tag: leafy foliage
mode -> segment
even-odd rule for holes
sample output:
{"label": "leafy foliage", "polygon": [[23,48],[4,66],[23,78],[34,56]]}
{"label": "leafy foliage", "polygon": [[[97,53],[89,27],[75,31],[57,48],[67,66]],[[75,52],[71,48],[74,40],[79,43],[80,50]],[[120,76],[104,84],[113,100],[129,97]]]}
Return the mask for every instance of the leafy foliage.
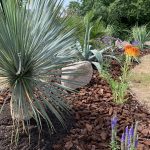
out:
{"label": "leafy foliage", "polygon": [[79,16],[76,14],[72,15],[71,17],[69,16],[66,22],[66,26],[70,29],[75,28],[75,33],[74,34],[76,38],[80,41],[81,45],[83,45],[84,41],[83,37],[85,34],[85,28],[84,21],[82,20],[84,20],[82,16]]}
{"label": "leafy foliage", "polygon": [[121,22],[130,25],[134,25],[135,23],[142,24],[148,23],[150,20],[148,16],[150,15],[150,11],[148,9],[150,6],[149,0],[136,0],[132,1],[130,0],[126,1],[122,0],[97,0],[93,1],[89,0],[82,0],[81,5],[81,11],[83,7],[83,9],[82,13],[85,14],[89,11],[90,11],[92,6],[95,11],[95,17],[99,16],[103,16],[103,19],[107,19],[104,21],[110,22],[110,21],[114,22],[117,19],[118,22],[121,18]]}
{"label": "leafy foliage", "polygon": [[45,119],[49,127],[50,132],[53,132],[55,130],[51,119],[46,110],[47,109],[54,114],[65,128],[65,117],[64,113],[69,115],[69,107],[63,100],[66,93],[63,89],[67,89],[58,83],[53,81],[60,81],[60,75],[64,74],[57,71],[67,64],[74,61],[74,51],[68,50],[73,45],[74,41],[73,34],[73,30],[67,31],[64,18],[61,22],[57,19],[60,13],[62,6],[62,2],[55,0],[32,0],[31,3],[27,2],[24,6],[20,7],[20,4],[15,0],[2,0],[4,12],[0,17],[0,77],[4,80],[0,80],[2,84],[7,84],[10,89],[11,93],[12,110],[12,114],[16,113],[20,114],[21,118],[15,118],[15,125],[19,126],[20,121],[24,123],[24,116],[31,112],[32,116],[35,120],[40,131],[42,128],[41,118]]}
{"label": "leafy foliage", "polygon": [[134,26],[137,24],[140,26],[142,25],[149,24],[150,20],[150,8],[149,10],[150,5],[149,0],[126,0],[128,1],[122,0],[82,0],[79,7],[80,11],[80,15],[86,16],[85,15],[92,9],[94,12],[94,19],[97,20],[97,18],[101,17],[103,22],[107,25],[111,25],[116,29],[114,34],[112,35],[115,36],[119,36],[124,39],[127,38],[128,34],[126,31],[127,29],[129,30]]}
{"label": "leafy foliage", "polygon": [[80,4],[79,3],[75,1],[71,1],[69,4],[68,8],[69,12],[69,13],[74,14],[79,14],[80,12]]}
{"label": "leafy foliage", "polygon": [[103,74],[103,76],[107,81],[111,88],[113,94],[114,102],[118,104],[121,104],[125,102],[126,101],[125,96],[127,95],[128,83],[123,81],[122,79],[118,81],[112,78],[108,72],[103,71],[102,76]]}
{"label": "leafy foliage", "polygon": [[89,24],[92,26],[92,29],[90,33],[90,40],[89,42],[94,46],[95,39],[105,35],[112,35],[114,33],[114,29],[113,26],[110,25],[106,26],[104,22],[101,19],[101,17],[96,20],[92,20],[94,19],[94,13],[95,12],[91,11],[87,13],[84,17],[79,15],[75,13],[74,14],[70,16],[70,14],[68,11],[67,18],[68,18],[66,23],[67,25],[70,29],[75,28],[76,30],[75,35],[77,39],[78,39],[82,46],[84,45],[84,41],[83,36],[85,36],[87,21],[86,21],[88,17]]}

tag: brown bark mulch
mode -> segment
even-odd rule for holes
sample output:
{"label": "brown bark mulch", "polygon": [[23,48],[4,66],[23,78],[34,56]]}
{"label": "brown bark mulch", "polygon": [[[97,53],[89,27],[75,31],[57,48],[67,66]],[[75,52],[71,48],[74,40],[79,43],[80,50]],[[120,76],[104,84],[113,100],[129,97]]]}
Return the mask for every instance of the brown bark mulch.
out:
{"label": "brown bark mulch", "polygon": [[118,120],[118,134],[120,138],[122,133],[126,126],[131,126],[135,121],[139,121],[138,134],[139,132],[139,150],[150,150],[150,115],[137,101],[132,95],[128,95],[129,99],[125,104],[120,105],[116,105],[112,100],[113,100],[112,96],[111,91],[107,83],[101,78],[100,78],[98,73],[95,73],[92,80],[89,85],[81,89],[78,94],[72,94],[72,96],[68,98],[72,103],[73,110],[75,110],[76,127],[70,130],[70,134],[69,134],[58,142],[58,143],[53,146],[55,150],[67,149],[70,150],[110,150],[110,145],[109,147],[111,136],[111,124],[110,124],[113,114],[117,114]]}
{"label": "brown bark mulch", "polygon": [[[146,109],[138,103],[133,94],[128,94],[128,101],[124,104],[120,105],[116,105],[113,101],[111,90],[108,85],[106,81],[102,79],[96,71],[95,72],[91,81],[88,85],[80,89],[78,93],[72,94],[66,99],[70,102],[73,112],[74,122],[68,117],[67,124],[69,129],[69,133],[62,129],[61,125],[59,123],[51,113],[51,116],[55,123],[55,126],[58,132],[52,136],[49,136],[48,131],[45,123],[43,129],[40,140],[38,140],[39,134],[36,126],[34,122],[35,121],[31,121],[31,142],[29,146],[28,135],[21,133],[19,142],[17,147],[14,145],[10,145],[10,139],[11,135],[12,123],[9,107],[9,101],[7,104],[3,112],[0,116],[0,150],[10,150],[8,149],[17,150],[110,150],[111,128],[111,119],[114,114],[117,114],[118,120],[118,137],[120,137],[125,127],[129,126],[135,122],[135,121],[139,121],[138,133],[139,135],[139,145],[138,150],[150,150],[150,115]],[[120,70],[117,64],[113,63],[111,67],[113,75],[120,75]],[[2,97],[5,98],[7,94],[3,94]],[[72,126],[72,122],[74,123]]]}

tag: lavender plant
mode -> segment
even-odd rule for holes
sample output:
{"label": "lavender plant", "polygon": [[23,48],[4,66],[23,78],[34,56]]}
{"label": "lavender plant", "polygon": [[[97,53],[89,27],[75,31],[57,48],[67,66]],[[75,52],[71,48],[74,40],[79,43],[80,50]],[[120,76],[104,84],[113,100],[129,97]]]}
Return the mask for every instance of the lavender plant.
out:
{"label": "lavender plant", "polygon": [[134,46],[135,46],[139,47],[140,43],[138,40],[134,40],[134,42],[133,40],[131,44]]}
{"label": "lavender plant", "polygon": [[112,132],[111,141],[111,149],[114,150],[118,150],[118,147],[116,139],[117,133],[117,126],[116,128],[117,122],[117,118],[115,115],[111,120],[111,128]]}
{"label": "lavender plant", "polygon": [[126,131],[122,134],[121,141],[121,150],[136,150],[138,145],[138,139],[137,130],[138,122],[136,122],[134,127],[133,124],[129,130],[128,125],[125,130]]}
{"label": "lavender plant", "polygon": [[111,120],[111,128],[112,132],[111,139],[111,149],[114,150],[137,150],[138,142],[138,137],[137,132],[138,122],[135,123],[135,126],[132,125],[130,128],[128,126],[126,127],[124,132],[122,134],[121,140],[121,144],[119,147],[117,140],[117,118],[115,115]]}

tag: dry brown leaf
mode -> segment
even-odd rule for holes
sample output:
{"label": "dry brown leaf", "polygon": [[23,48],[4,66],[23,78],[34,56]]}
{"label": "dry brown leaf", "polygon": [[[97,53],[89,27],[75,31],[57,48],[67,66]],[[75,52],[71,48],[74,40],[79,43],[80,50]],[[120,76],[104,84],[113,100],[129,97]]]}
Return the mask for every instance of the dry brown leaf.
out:
{"label": "dry brown leaf", "polygon": [[144,131],[143,129],[141,133],[145,136],[147,136],[149,132],[149,129],[144,129]]}
{"label": "dry brown leaf", "polygon": [[113,108],[111,106],[109,110],[109,115],[112,115],[113,111]]}
{"label": "dry brown leaf", "polygon": [[86,129],[90,132],[91,132],[93,127],[91,126],[93,125],[87,124],[86,125]]}
{"label": "dry brown leaf", "polygon": [[91,150],[95,150],[96,148],[95,144],[94,146],[93,144]]}
{"label": "dry brown leaf", "polygon": [[106,140],[107,136],[107,133],[105,131],[101,131],[103,132],[99,135],[101,136],[102,140]]}
{"label": "dry brown leaf", "polygon": [[150,146],[150,140],[145,140],[147,141],[143,141],[144,144]]}
{"label": "dry brown leaf", "polygon": [[73,146],[73,143],[70,141],[66,143],[65,146],[66,150],[70,150]]}

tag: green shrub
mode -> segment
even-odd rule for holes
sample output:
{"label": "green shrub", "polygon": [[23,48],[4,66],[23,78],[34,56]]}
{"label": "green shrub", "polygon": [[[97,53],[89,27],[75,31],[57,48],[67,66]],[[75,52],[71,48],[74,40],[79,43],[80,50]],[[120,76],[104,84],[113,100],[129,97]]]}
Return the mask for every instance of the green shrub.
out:
{"label": "green shrub", "polygon": [[89,11],[93,10],[94,12],[94,19],[96,20],[101,17],[101,21],[103,21],[107,27],[107,25],[112,25],[116,27],[117,27],[115,31],[116,31],[115,36],[120,38],[124,40],[128,37],[128,33],[123,29],[127,29],[129,30],[137,24],[140,26],[142,25],[149,24],[150,22],[150,11],[149,6],[150,8],[150,4],[149,0],[127,0],[129,1],[121,0],[93,0],[95,1],[89,0],[83,0],[79,3],[78,1],[80,7],[77,8],[80,10],[80,15],[85,16]]}
{"label": "green shrub", "polygon": [[91,27],[92,25],[92,29],[90,33],[90,43],[94,44],[93,43],[93,42],[95,39],[105,35],[105,34],[110,35],[111,35],[112,31],[111,33],[112,28],[109,26],[107,27],[103,21],[102,22],[101,17],[96,20],[93,21],[94,14],[93,11],[88,12],[85,16],[80,16],[77,14],[76,13],[70,16],[70,14],[66,14],[68,15],[67,18],[68,18],[66,22],[66,24],[70,29],[74,28],[76,29],[75,34],[76,38],[78,39],[82,46],[84,45],[84,41],[83,36],[84,36],[86,31],[87,22],[88,20]]}
{"label": "green shrub", "polygon": [[76,15],[78,14],[73,14],[72,16],[68,16],[68,18],[66,22],[66,26],[70,29],[76,28],[75,29],[75,33],[74,33],[76,38],[80,41],[81,45],[83,45],[84,41],[83,36],[85,35],[85,31],[84,18],[81,16]]}

